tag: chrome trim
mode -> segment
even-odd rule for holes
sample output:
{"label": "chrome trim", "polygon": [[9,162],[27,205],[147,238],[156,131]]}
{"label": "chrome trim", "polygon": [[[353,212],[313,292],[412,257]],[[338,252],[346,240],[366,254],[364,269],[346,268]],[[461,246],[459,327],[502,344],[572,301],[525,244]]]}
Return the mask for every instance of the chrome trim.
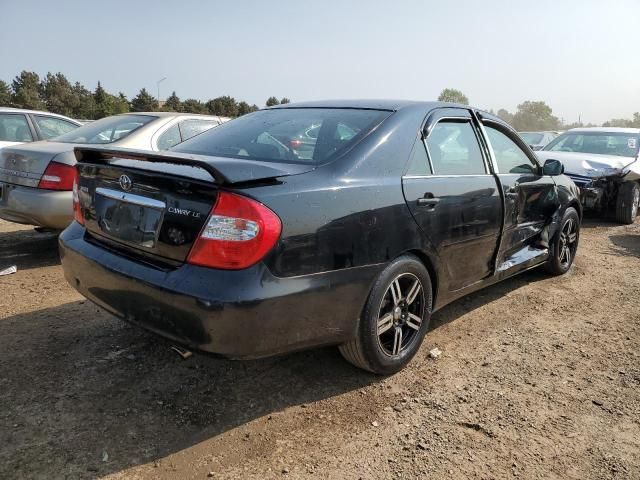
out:
{"label": "chrome trim", "polygon": [[164,202],[150,198],[105,188],[97,187],[95,193],[107,198],[118,200],[124,202],[142,206],[157,209],[163,210],[167,207]]}
{"label": "chrome trim", "polygon": [[435,175],[405,175],[401,178],[406,179],[414,179],[435,178],[456,178],[463,177],[467,178],[472,177],[493,177],[493,175],[488,173],[483,174],[469,174]]}

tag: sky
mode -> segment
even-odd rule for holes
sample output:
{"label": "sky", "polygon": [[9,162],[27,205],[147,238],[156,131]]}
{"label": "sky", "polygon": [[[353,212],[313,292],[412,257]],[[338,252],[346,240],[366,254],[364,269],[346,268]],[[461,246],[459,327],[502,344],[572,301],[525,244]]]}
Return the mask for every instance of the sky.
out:
{"label": "sky", "polygon": [[612,118],[629,118],[640,109],[640,0],[483,0],[363,0],[279,1],[111,0],[107,2],[64,0],[48,1],[0,0],[0,79],[10,82],[22,69],[40,73],[59,72],[93,90],[99,80],[112,94],[122,90],[130,99],[143,87],[157,96],[157,80],[167,77],[160,85],[161,99],[175,90],[180,99],[195,98],[205,101],[224,94],[262,106],[269,96],[288,97],[294,101],[353,98],[436,99],[443,87],[461,89],[476,107],[497,110],[501,107],[513,112],[524,100],[543,100],[567,123],[578,121],[600,123]]}

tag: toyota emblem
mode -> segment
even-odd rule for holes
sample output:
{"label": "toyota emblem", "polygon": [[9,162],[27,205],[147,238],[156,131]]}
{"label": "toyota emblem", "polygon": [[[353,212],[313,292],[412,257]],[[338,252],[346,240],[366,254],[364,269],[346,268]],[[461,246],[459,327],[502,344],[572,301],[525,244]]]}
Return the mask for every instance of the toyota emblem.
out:
{"label": "toyota emblem", "polygon": [[132,187],[133,184],[131,178],[126,175],[121,175],[119,179],[119,183],[121,188],[125,191],[130,191]]}

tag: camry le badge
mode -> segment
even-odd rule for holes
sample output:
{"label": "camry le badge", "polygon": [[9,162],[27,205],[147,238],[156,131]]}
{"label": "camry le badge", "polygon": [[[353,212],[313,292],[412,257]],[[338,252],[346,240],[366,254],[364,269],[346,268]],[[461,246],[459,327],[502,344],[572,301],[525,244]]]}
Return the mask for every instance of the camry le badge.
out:
{"label": "camry le badge", "polygon": [[132,181],[129,176],[125,175],[121,175],[119,179],[119,183],[121,188],[125,191],[130,191],[132,187]]}

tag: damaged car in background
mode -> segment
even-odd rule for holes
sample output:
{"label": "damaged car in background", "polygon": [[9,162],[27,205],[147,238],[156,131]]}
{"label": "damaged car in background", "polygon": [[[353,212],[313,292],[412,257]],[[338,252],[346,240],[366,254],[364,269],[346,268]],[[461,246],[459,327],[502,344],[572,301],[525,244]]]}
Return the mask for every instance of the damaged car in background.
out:
{"label": "damaged car in background", "polygon": [[640,162],[638,158],[640,143],[640,128],[602,128],[571,129],[558,137],[537,154],[541,160],[554,159],[563,163],[566,173],[580,189],[581,203],[585,208],[606,214],[613,214],[617,222],[625,224],[632,224],[637,216],[640,200]]}

